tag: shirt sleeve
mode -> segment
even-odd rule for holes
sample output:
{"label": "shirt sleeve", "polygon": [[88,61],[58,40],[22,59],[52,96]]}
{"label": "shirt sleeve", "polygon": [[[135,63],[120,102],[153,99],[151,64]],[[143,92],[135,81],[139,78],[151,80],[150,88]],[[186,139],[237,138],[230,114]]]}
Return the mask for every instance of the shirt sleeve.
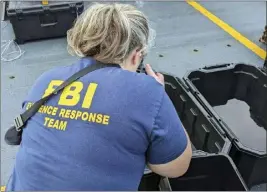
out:
{"label": "shirt sleeve", "polygon": [[169,162],[177,158],[183,153],[186,148],[187,144],[187,138],[183,127],[179,117],[169,97],[165,91],[159,108],[157,116],[155,117],[154,124],[150,137],[150,144],[147,153],[147,161],[151,164],[164,164]]}

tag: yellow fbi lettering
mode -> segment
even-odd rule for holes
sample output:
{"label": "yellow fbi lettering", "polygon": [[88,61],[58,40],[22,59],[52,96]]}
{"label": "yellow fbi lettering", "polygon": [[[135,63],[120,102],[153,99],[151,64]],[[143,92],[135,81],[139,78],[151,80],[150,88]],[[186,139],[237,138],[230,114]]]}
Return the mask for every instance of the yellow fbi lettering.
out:
{"label": "yellow fbi lettering", "polygon": [[76,110],[65,109],[61,109],[59,113],[59,116],[60,118],[73,119],[77,120],[80,119],[84,121],[87,121],[100,124],[106,125],[110,124],[109,123],[110,116],[97,113],[92,113],[84,112]]}
{"label": "yellow fbi lettering", "polygon": [[[44,114],[52,115],[53,116],[57,115],[58,107],[50,106],[43,105],[39,108],[38,112]],[[26,109],[27,111],[33,104],[34,103],[30,102],[28,104],[27,102]]]}
{"label": "yellow fbi lettering", "polygon": [[[63,92],[62,93],[58,102],[58,105],[69,106],[73,106],[77,105],[81,98],[81,96],[80,94],[84,87],[83,83],[78,81],[77,81],[75,82],[74,82],[70,85],[64,88]],[[84,98],[83,99],[82,108],[84,108],[88,109],[91,107],[92,101],[98,85],[95,83],[90,83],[88,87]],[[45,91],[43,97],[45,97],[50,94],[55,90],[57,86],[61,85],[64,82],[60,80],[52,80]]]}
{"label": "yellow fbi lettering", "polygon": [[[71,84],[63,89],[62,93],[59,95],[58,106],[53,106],[43,105],[39,108],[38,112],[40,113],[49,115],[51,117],[44,117],[44,127],[51,128],[63,131],[65,131],[67,127],[69,119],[74,120],[79,120],[96,123],[105,125],[109,125],[110,117],[111,116],[98,113],[87,112],[90,107],[91,107],[92,103],[98,84],[94,83],[91,83],[85,88],[83,82],[77,81]],[[49,95],[59,86],[64,82],[60,80],[52,80],[49,84],[42,97],[43,98]],[[85,111],[66,109],[59,107],[64,106],[73,107],[77,105],[81,100],[81,106]],[[32,107],[33,103],[29,102],[26,106],[26,110]],[[81,91],[86,89],[84,98],[82,98]]]}
{"label": "yellow fbi lettering", "polygon": [[67,121],[58,120],[52,119],[54,118],[45,117],[44,127],[45,126],[49,128],[52,128],[57,129],[63,131],[65,131],[67,126]]}

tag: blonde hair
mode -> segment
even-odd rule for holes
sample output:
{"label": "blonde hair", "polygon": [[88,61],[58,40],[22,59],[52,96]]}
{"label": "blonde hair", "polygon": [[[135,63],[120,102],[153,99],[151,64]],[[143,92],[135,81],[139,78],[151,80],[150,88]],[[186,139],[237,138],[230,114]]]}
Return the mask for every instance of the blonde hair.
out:
{"label": "blonde hair", "polygon": [[73,27],[67,33],[68,49],[71,54],[75,54],[80,57],[92,57],[97,60],[106,63],[122,63],[135,48],[138,48],[145,52],[148,50],[149,30],[148,21],[145,15],[141,11],[137,10],[134,6],[126,4],[102,4],[96,3],[90,7],[78,18]]}

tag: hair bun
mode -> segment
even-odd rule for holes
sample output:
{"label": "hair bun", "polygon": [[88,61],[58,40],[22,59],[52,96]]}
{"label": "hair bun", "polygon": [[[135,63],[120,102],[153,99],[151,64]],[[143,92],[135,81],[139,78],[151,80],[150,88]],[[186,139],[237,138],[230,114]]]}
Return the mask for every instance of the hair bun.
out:
{"label": "hair bun", "polygon": [[102,4],[96,3],[87,9],[77,20],[72,28],[67,32],[68,49],[71,54],[75,54],[80,57],[89,56],[93,57],[97,60],[108,63],[120,63],[125,60],[131,51],[138,47],[143,48],[147,48],[149,33],[148,21],[145,15],[141,11],[137,10],[134,6],[126,4]]}

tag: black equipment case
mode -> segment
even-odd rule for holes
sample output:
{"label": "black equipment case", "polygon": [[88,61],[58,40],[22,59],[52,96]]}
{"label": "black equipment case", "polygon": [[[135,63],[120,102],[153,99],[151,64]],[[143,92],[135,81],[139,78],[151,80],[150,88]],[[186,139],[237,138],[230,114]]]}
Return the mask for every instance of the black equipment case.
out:
{"label": "black equipment case", "polygon": [[[216,65],[189,72],[183,79],[178,78],[164,73],[165,83],[165,89],[173,104],[184,126],[188,133],[193,146],[196,150],[200,150],[210,153],[222,153],[227,154],[232,158],[244,180],[249,188],[259,184],[267,183],[267,168],[266,139],[267,117],[267,77],[266,70],[262,68],[250,65],[242,64],[227,64],[223,65]],[[234,127],[226,123],[215,111],[212,106],[220,106],[225,105],[228,101],[235,98],[247,103],[249,107],[250,115],[253,122],[253,119],[257,127],[244,127],[240,129],[235,128],[236,132],[233,132]],[[235,112],[232,116],[238,126],[245,119],[236,119]],[[139,72],[145,71],[139,68]],[[232,112],[227,110],[228,115]],[[258,139],[251,139],[253,137]]]}
{"label": "black equipment case", "polygon": [[189,168],[187,172],[181,177],[177,178],[165,178],[161,180],[160,187],[161,191],[248,191],[248,189],[240,174],[237,170],[235,165],[229,156],[225,154],[211,154],[195,151]]}
{"label": "black equipment case", "polygon": [[[262,68],[245,64],[226,64],[220,65],[212,66],[189,72],[184,79],[197,100],[205,109],[210,116],[213,117],[223,130],[227,133],[227,137],[231,140],[232,145],[229,151],[229,155],[233,160],[249,188],[255,185],[267,183],[267,164],[266,141],[267,117],[267,71]],[[248,118],[240,119],[240,113],[244,115],[247,113]]]}
{"label": "black equipment case", "polygon": [[224,130],[221,129],[221,128],[214,118],[208,114],[205,110],[198,102],[194,96],[190,91],[189,87],[186,85],[182,79],[176,78],[170,75],[164,74],[165,84],[165,89],[168,95],[173,103],[180,118],[184,126],[187,131],[193,146],[196,150],[200,150],[211,153],[216,153],[221,152],[228,153],[231,144]]}
{"label": "black equipment case", "polygon": [[10,1],[8,5],[7,12],[8,17],[13,27],[15,35],[15,39],[18,44],[22,44],[27,41],[43,39],[51,38],[62,37],[66,36],[67,31],[71,28],[73,24],[77,17],[83,12],[84,8],[84,3],[81,1],[73,2],[49,1],[48,5],[43,5],[38,1]]}
{"label": "black equipment case", "polygon": [[161,176],[158,175],[152,172],[152,171],[147,168],[146,168],[144,172],[144,174],[139,185],[138,190],[139,191],[158,191],[160,190],[159,186],[161,178],[162,180]]}
{"label": "black equipment case", "polygon": [[139,187],[139,191],[248,191],[247,187],[236,167],[231,159],[228,155],[220,153],[218,154],[210,154],[200,151],[194,151],[192,160],[189,168],[186,174],[181,177],[177,178],[163,178],[156,174],[151,172],[146,171],[142,179]]}
{"label": "black equipment case", "polygon": [[[210,153],[215,153],[222,152],[227,153],[230,148],[231,143],[227,136],[226,132],[221,128],[214,118],[208,114],[204,108],[198,102],[192,93],[191,93],[189,88],[182,79],[177,78],[169,74],[165,74],[163,73],[165,81],[165,89],[173,104],[184,126],[188,133],[194,149],[204,151]],[[140,73],[144,72],[144,68],[139,68],[138,71]]]}

